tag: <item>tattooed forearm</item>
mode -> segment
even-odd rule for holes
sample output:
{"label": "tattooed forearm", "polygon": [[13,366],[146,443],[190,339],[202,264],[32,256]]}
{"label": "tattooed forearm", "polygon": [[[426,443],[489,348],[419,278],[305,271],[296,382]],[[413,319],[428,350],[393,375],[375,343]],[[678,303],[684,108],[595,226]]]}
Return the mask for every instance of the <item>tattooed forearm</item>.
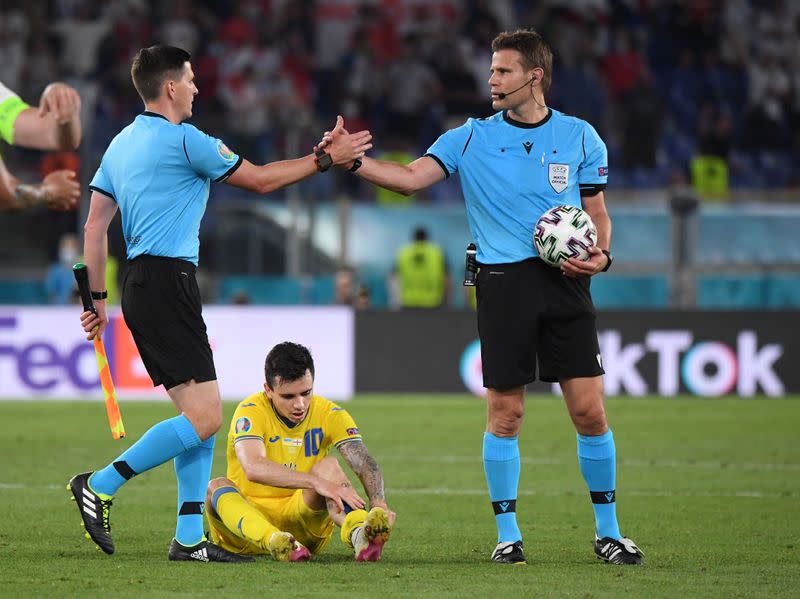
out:
{"label": "tattooed forearm", "polygon": [[18,207],[22,208],[26,208],[44,203],[48,200],[47,192],[43,185],[39,184],[20,184],[15,187],[14,191]]}
{"label": "tattooed forearm", "polygon": [[384,501],[384,481],[379,467],[377,463],[369,453],[364,443],[360,441],[351,441],[340,446],[339,451],[355,474],[359,477],[369,498],[371,503],[376,500]]}

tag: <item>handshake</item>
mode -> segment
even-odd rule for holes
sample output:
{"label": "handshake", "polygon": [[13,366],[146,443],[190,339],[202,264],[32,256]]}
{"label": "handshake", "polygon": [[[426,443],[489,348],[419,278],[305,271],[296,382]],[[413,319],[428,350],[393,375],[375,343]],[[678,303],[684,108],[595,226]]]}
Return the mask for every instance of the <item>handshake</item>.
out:
{"label": "handshake", "polygon": [[372,148],[372,136],[370,132],[365,130],[351,134],[345,129],[343,117],[339,115],[332,131],[325,131],[319,143],[314,146],[315,161],[320,172],[324,172],[332,166],[343,167],[353,172],[359,168],[366,151]]}

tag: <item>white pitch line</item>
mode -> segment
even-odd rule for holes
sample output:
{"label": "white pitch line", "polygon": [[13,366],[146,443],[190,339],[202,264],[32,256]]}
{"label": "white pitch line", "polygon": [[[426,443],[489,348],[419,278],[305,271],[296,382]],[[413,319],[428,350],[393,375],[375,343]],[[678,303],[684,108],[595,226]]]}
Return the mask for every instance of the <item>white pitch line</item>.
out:
{"label": "white pitch line", "polygon": [[[617,461],[619,466],[632,467],[685,468],[727,470],[800,471],[800,464],[790,463],[740,463],[724,461],[657,460],[622,459]],[[472,456],[438,455],[393,454],[376,456],[377,462],[383,462],[403,460],[409,463],[417,462],[434,463],[482,463],[480,455]],[[563,466],[574,465],[578,460],[564,460],[553,458],[521,457],[521,464],[532,465]]]}
{"label": "white pitch line", "polygon": [[[626,490],[620,496],[651,497],[717,497],[721,498],[790,499],[800,498],[800,492],[770,493],[766,492],[745,490],[728,492],[696,491],[661,491],[657,490],[647,491]],[[404,495],[425,495],[438,496],[442,495],[457,496],[482,496],[487,494],[487,490],[483,488],[473,488],[469,489],[441,487],[427,487],[425,488],[387,488],[387,494]],[[31,485],[19,483],[0,483],[0,490],[46,491],[55,490],[63,490],[64,486],[55,484],[41,485]],[[560,497],[582,497],[586,492],[520,490],[518,496]],[[165,491],[175,491],[175,485],[148,485],[137,489],[135,486],[131,491],[143,490],[149,493],[154,490]]]}

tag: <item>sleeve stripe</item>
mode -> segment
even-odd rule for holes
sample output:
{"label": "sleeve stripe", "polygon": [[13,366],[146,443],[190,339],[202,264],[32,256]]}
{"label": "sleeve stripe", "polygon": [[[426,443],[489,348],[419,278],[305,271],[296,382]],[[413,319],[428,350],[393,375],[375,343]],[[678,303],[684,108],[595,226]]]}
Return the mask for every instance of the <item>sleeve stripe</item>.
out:
{"label": "sleeve stripe", "polygon": [[472,129],[462,151],[462,156],[464,155],[468,147],[472,137],[474,133],[474,129]]}
{"label": "sleeve stripe", "polygon": [[579,184],[580,196],[592,196],[605,190],[607,186],[606,184],[599,183],[597,184]]}
{"label": "sleeve stripe", "polygon": [[221,176],[214,180],[214,182],[222,182],[228,178],[239,168],[243,161],[243,158],[239,155],[236,163],[227,171]]}
{"label": "sleeve stripe", "polygon": [[116,199],[113,194],[103,189],[93,185],[89,185],[89,189],[96,192],[100,193],[108,197],[116,202]]}
{"label": "sleeve stripe", "polygon": [[355,437],[350,437],[339,441],[333,445],[337,448],[341,446],[350,442],[363,442],[361,435],[359,435]]}
{"label": "sleeve stripe", "polygon": [[247,435],[243,436],[239,436],[234,439],[234,444],[241,440],[248,439],[255,439],[263,441],[264,439],[263,437],[255,435]]}
{"label": "sleeve stripe", "polygon": [[189,162],[190,166],[192,164],[189,156],[188,153],[186,146],[185,134],[184,133],[183,142],[183,149],[188,162]]}
{"label": "sleeve stripe", "polygon": [[446,178],[449,178],[450,174],[448,170],[442,161],[435,155],[431,153],[428,153],[423,156],[429,157],[435,160],[436,162],[440,167],[444,173]]}

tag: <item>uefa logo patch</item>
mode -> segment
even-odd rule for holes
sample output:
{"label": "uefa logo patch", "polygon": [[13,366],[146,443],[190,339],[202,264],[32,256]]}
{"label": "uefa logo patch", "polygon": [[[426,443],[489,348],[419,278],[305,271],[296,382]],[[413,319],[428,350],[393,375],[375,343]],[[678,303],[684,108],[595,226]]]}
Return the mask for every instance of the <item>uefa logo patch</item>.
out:
{"label": "uefa logo patch", "polygon": [[235,424],[235,433],[237,434],[247,432],[251,429],[251,421],[246,417],[240,417]]}
{"label": "uefa logo patch", "polygon": [[234,155],[232,151],[221,141],[219,141],[217,146],[218,152],[221,157],[228,161],[233,160]]}

